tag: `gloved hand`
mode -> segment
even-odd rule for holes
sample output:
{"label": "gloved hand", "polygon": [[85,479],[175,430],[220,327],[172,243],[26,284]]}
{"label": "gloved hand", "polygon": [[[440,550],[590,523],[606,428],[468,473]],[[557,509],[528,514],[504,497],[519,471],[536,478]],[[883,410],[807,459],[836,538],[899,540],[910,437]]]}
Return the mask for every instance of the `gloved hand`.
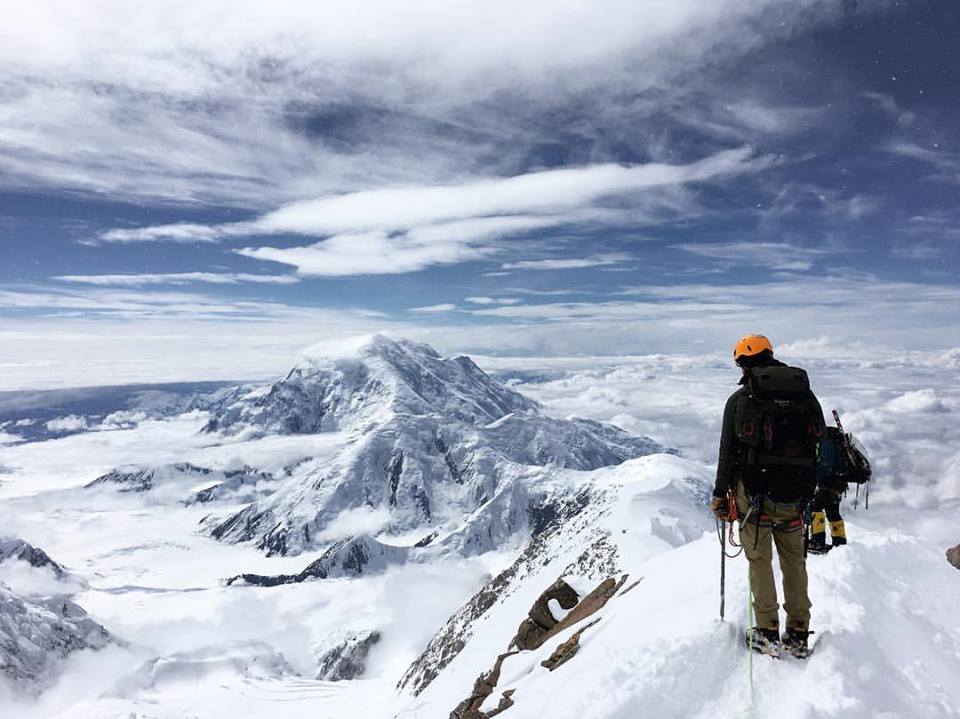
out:
{"label": "gloved hand", "polygon": [[726,519],[729,511],[728,499],[724,496],[713,496],[711,502],[711,511],[720,519]]}

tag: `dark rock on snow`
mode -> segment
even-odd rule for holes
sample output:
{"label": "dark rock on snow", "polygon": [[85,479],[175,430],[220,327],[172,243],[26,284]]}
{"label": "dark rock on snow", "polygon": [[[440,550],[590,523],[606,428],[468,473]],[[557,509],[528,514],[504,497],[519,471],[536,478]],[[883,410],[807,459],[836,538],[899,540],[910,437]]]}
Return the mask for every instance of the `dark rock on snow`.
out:
{"label": "dark rock on snow", "polygon": [[[452,710],[449,719],[487,719],[496,716],[514,704],[511,688],[504,691],[496,708],[489,711],[481,711],[481,707],[497,688],[503,663],[508,658],[524,651],[537,649],[549,638],[595,614],[617,593],[627,580],[627,575],[623,575],[619,580],[609,577],[580,601],[576,601],[576,592],[560,578],[541,594],[529,611],[528,618],[522,623],[507,652],[499,655],[490,671],[481,674],[475,682],[471,694]],[[583,632],[597,622],[599,618],[582,626],[566,641],[561,644],[541,665],[552,671],[574,657],[579,649],[579,642]],[[547,607],[550,598],[572,603],[569,613],[558,622]],[[538,627],[536,633],[529,633],[531,625]],[[543,629],[541,623],[550,624],[550,629]]]}
{"label": "dark rock on snow", "polygon": [[238,575],[227,580],[228,585],[239,583],[260,586],[273,586],[311,580],[366,575],[382,572],[388,567],[405,563],[409,556],[410,549],[406,547],[386,545],[367,535],[362,535],[338,541],[300,573],[292,575],[275,575],[271,576],[251,574]]}
{"label": "dark rock on snow", "polygon": [[350,633],[335,646],[322,654],[319,658],[319,666],[318,679],[330,681],[337,681],[355,679],[361,676],[365,672],[367,658],[373,647],[381,641],[381,633],[375,629]]}
{"label": "dark rock on snow", "polygon": [[33,546],[21,539],[0,539],[0,563],[10,559],[24,561],[37,568],[49,568],[58,579],[66,578],[67,574],[63,567],[53,560],[42,550]]}
{"label": "dark rock on snow", "polygon": [[53,681],[63,660],[73,652],[86,649],[99,649],[114,641],[106,629],[88,617],[82,608],[70,600],[60,597],[39,600],[22,598],[0,583],[0,673],[16,690],[26,693],[40,690]]}
{"label": "dark rock on snow", "polygon": [[960,545],[959,545],[947,550],[946,555],[947,561],[952,565],[958,569],[960,569]]}

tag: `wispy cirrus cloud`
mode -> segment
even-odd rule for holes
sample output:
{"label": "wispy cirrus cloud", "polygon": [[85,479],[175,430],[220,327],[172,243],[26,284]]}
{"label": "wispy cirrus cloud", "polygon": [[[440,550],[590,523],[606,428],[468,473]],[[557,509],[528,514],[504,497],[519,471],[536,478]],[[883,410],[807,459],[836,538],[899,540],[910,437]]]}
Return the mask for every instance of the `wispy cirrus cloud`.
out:
{"label": "wispy cirrus cloud", "polygon": [[179,273],[107,274],[91,275],[62,275],[51,278],[59,281],[82,284],[109,286],[177,285],[200,283],[226,285],[246,283],[284,285],[297,283],[301,279],[294,275],[273,275],[242,273],[208,272],[181,272]]}
{"label": "wispy cirrus cloud", "polygon": [[552,259],[526,260],[505,263],[500,267],[505,270],[551,270],[580,269],[594,267],[605,267],[631,260],[631,256],[621,253],[608,253],[587,257],[553,258]]}
{"label": "wispy cirrus cloud", "polygon": [[675,244],[671,247],[702,257],[753,266],[761,266],[780,271],[807,271],[812,269],[817,259],[831,253],[826,249],[803,247],[791,244],[778,242],[719,242],[711,243],[703,242]]}
{"label": "wispy cirrus cloud", "polygon": [[495,305],[510,305],[517,304],[521,302],[520,298],[499,297],[499,298],[484,296],[469,296],[464,298],[465,302],[472,304],[484,306]]}
{"label": "wispy cirrus cloud", "polygon": [[[226,0],[212,0],[200,6],[183,0],[164,0],[135,6],[115,0],[92,4],[55,0],[7,7],[0,33],[0,173],[3,187],[66,188],[105,196],[263,208],[319,194],[408,182],[435,183],[483,173],[515,170],[544,136],[515,112],[517,106],[546,109],[569,106],[586,97],[596,106],[621,107],[603,100],[635,92],[665,90],[699,67],[839,16],[841,0],[801,0],[785,5],[774,0],[676,0],[670,3],[599,0],[591,5],[530,3],[520,15],[507,0],[432,1],[404,7],[385,0],[364,0],[350,4],[282,0],[267,6],[238,8]],[[635,125],[638,107],[627,107],[621,124]]]}
{"label": "wispy cirrus cloud", "polygon": [[[457,185],[403,187],[361,191],[293,203],[246,222],[215,225],[170,226],[178,241],[194,227],[205,241],[217,236],[292,234],[323,237],[319,242],[299,247],[245,247],[235,251],[245,257],[291,265],[303,276],[339,276],[412,272],[429,266],[458,263],[488,257],[505,249],[492,241],[548,228],[575,225],[650,221],[659,212],[671,212],[676,202],[669,190],[678,186],[763,170],[771,164],[768,158],[758,157],[747,147],[725,150],[689,164],[651,163],[633,166],[610,164],[528,173],[512,177],[480,179]],[[626,208],[603,207],[602,200],[609,197],[628,197],[634,201]],[[612,264],[623,259],[612,254],[580,261],[595,264]],[[143,229],[154,240],[164,239],[164,226]]]}
{"label": "wispy cirrus cloud", "polygon": [[938,143],[933,143],[929,146],[924,146],[911,141],[895,141],[884,144],[884,149],[889,153],[921,162],[931,166],[935,171],[931,178],[952,183],[960,183],[960,153],[949,151]]}
{"label": "wispy cirrus cloud", "polygon": [[230,228],[222,227],[216,227],[194,223],[174,223],[160,226],[132,228],[117,228],[108,230],[93,238],[86,238],[80,243],[91,245],[114,243],[120,244],[153,242],[190,243],[216,242],[228,234],[241,232],[243,225],[239,223]]}
{"label": "wispy cirrus cloud", "polygon": [[441,303],[437,304],[410,308],[410,312],[425,314],[436,314],[450,312],[456,310],[457,306],[452,303]]}

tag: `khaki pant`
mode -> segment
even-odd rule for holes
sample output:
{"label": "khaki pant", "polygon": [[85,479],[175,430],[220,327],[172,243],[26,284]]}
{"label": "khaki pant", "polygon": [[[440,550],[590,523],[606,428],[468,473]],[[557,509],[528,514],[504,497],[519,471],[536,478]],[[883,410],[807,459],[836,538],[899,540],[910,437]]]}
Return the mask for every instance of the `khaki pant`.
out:
{"label": "khaki pant", "polygon": [[[773,531],[773,524],[785,523],[800,519],[800,512],[797,506],[792,504],[776,504],[764,498],[760,511],[764,518],[758,528],[755,513],[740,527],[740,538],[750,569],[750,580],[757,626],[766,629],[779,629],[779,608],[777,591],[772,563],[772,544],[776,546],[783,578],[784,608],[787,615],[786,627],[806,632],[809,627],[811,603],[809,599],[803,533],[799,526],[789,530],[784,528]],[[739,482],[737,490],[737,505],[741,516],[745,515],[750,507],[743,485]]]}

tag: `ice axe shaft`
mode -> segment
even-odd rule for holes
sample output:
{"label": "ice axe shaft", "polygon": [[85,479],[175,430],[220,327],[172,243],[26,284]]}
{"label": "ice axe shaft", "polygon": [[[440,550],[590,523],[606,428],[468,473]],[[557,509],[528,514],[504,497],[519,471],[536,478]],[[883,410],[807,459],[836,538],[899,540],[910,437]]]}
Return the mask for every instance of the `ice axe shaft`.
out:
{"label": "ice axe shaft", "polygon": [[724,621],[725,611],[725,570],[726,548],[726,519],[721,519],[721,560],[720,583],[720,617],[722,623]]}

